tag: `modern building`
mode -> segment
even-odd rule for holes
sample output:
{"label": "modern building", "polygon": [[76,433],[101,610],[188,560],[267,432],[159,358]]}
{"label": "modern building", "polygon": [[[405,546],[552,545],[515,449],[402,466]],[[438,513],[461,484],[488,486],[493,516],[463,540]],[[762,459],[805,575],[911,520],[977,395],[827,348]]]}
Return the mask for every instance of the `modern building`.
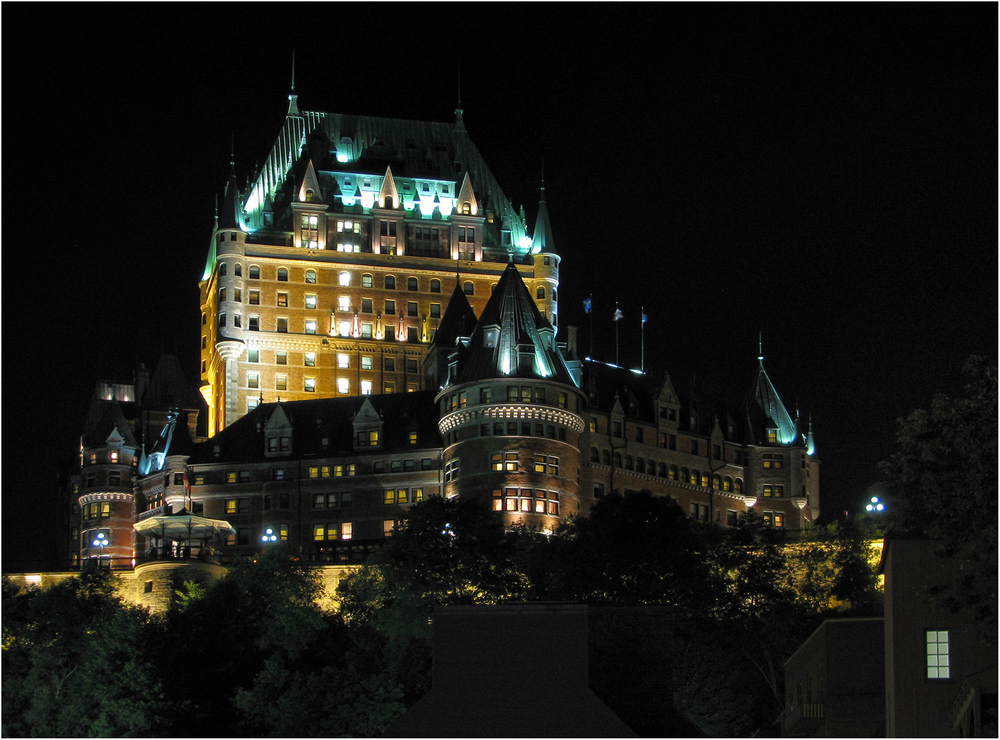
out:
{"label": "modern building", "polygon": [[80,468],[69,484],[70,566],[100,557],[125,570],[167,558],[221,562],[280,540],[318,564],[356,563],[388,537],[409,506],[432,495],[474,497],[511,524],[527,524],[548,532],[610,491],[649,491],[671,498],[695,519],[729,525],[751,508],[776,527],[796,530],[810,526],[820,514],[819,466],[812,429],[787,411],[758,356],[753,381],[744,389],[720,389],[719,395],[742,399],[716,409],[662,375],[642,373],[578,358],[575,330],[559,322],[559,265],[543,191],[533,231],[504,194],[464,129],[461,109],[448,124],[301,111],[293,92],[284,124],[263,167],[241,192],[232,167],[201,280],[201,393],[207,406],[207,438],[197,438],[197,404],[180,391],[158,393],[156,411],[131,409],[128,388],[96,404],[81,444]]}

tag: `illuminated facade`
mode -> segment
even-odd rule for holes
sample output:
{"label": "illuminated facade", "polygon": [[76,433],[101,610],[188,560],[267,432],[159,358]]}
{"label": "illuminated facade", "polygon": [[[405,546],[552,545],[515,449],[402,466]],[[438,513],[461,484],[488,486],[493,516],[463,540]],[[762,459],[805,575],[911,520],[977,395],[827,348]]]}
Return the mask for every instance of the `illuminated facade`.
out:
{"label": "illuminated facade", "polygon": [[201,281],[201,390],[207,404],[209,434],[220,432],[262,402],[405,392],[425,389],[421,364],[444,313],[445,298],[459,285],[476,311],[481,312],[509,259],[514,258],[539,310],[557,326],[558,255],[544,253],[544,222],[533,244],[524,219],[505,196],[465,130],[460,109],[453,124],[433,123],[301,111],[293,92],[285,122],[264,165],[245,192],[240,192],[232,169]]}
{"label": "illuminated facade", "polygon": [[[543,194],[532,233],[502,192],[465,131],[459,109],[452,125],[299,111],[295,95],[274,148],[246,192],[239,192],[232,168],[201,281],[201,392],[208,409],[208,439],[195,439],[196,407],[175,390],[127,423],[91,423],[70,497],[72,528],[69,561],[109,556],[116,567],[141,569],[166,557],[222,561],[280,541],[314,563],[354,564],[383,542],[411,505],[436,494],[480,500],[510,524],[526,524],[549,532],[608,493],[646,490],[671,498],[695,520],[730,525],[751,507],[775,526],[797,531],[819,516],[819,468],[812,431],[786,411],[759,357],[755,377],[738,412],[711,414],[697,398],[676,388],[671,380],[578,358],[574,328],[558,333],[559,262]],[[187,516],[206,536],[168,538],[173,516]],[[119,396],[94,416],[106,421],[129,400]],[[104,529],[108,545],[92,545]]]}

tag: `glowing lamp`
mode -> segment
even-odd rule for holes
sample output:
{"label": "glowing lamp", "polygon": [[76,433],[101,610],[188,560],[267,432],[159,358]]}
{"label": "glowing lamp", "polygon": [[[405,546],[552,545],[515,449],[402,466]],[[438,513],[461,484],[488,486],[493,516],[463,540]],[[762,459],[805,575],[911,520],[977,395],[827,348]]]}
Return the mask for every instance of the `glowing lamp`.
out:
{"label": "glowing lamp", "polygon": [[278,537],[277,536],[272,528],[267,528],[264,533],[261,537],[261,541],[265,543],[273,542],[277,541]]}
{"label": "glowing lamp", "polygon": [[881,512],[885,510],[885,506],[880,500],[878,496],[872,496],[869,503],[865,507],[867,512]]}

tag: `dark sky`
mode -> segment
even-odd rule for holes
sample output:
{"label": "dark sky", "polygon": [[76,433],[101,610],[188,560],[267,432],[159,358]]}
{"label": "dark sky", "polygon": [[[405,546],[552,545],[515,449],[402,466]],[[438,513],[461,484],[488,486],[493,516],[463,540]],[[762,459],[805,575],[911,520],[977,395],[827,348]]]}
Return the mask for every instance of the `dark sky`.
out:
{"label": "dark sky", "polygon": [[620,328],[621,364],[640,364],[638,309],[646,307],[646,367],[666,367],[679,385],[737,400],[754,365],[762,333],[766,367],[787,405],[812,415],[821,458],[824,513],[857,508],[893,445],[896,419],[961,385],[961,367],[969,354],[997,355],[997,8],[995,4],[836,5],[408,4],[5,5],[3,129],[5,468],[2,510],[5,566],[48,550],[59,462],[71,458],[93,384],[166,352],[178,354],[193,383],[197,380],[199,279],[209,241],[215,198],[224,185],[231,147],[241,181],[265,158],[286,112],[293,49],[300,104],[304,109],[451,121],[460,87],[466,127],[508,195],[534,219],[542,170],[557,249],[562,254],[561,325],[579,324],[584,349],[592,338],[580,301],[593,294],[595,356],[614,360],[614,302],[627,314]]}

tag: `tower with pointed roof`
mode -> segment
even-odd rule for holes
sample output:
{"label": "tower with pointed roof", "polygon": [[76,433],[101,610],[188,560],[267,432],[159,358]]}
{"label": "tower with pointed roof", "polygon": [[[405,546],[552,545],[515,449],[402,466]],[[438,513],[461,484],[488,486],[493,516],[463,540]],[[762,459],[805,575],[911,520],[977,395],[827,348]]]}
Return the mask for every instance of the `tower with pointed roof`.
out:
{"label": "tower with pointed roof", "polygon": [[573,378],[551,324],[539,311],[516,267],[510,262],[474,328],[467,337],[458,336],[448,359],[448,373],[436,398],[440,408],[439,428],[443,441],[444,496],[479,500],[501,514],[507,524],[532,526],[553,532],[561,519],[580,511],[579,464],[579,440],[584,428],[582,413],[586,398]]}
{"label": "tower with pointed roof", "polygon": [[481,312],[509,262],[515,263],[536,305],[552,326],[557,326],[559,269],[543,200],[533,236],[522,213],[507,198],[466,131],[460,104],[451,123],[403,120],[303,110],[293,83],[286,118],[269,155],[246,189],[240,191],[232,165],[201,281],[201,391],[207,404],[209,433],[217,433],[263,402],[413,391],[425,388],[422,364],[442,320],[448,294],[461,289],[474,313]]}

